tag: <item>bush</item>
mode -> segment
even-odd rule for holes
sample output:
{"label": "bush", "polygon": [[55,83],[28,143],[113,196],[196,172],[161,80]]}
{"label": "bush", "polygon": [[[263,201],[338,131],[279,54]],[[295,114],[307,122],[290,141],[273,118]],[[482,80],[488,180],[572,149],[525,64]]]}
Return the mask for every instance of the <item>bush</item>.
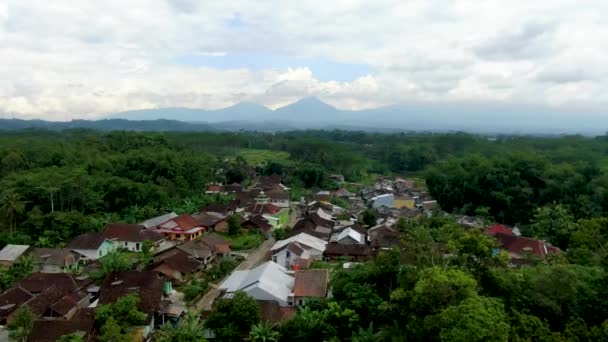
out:
{"label": "bush", "polygon": [[191,301],[200,295],[205,292],[208,287],[208,283],[205,281],[194,281],[187,285],[183,288],[184,298],[187,302]]}

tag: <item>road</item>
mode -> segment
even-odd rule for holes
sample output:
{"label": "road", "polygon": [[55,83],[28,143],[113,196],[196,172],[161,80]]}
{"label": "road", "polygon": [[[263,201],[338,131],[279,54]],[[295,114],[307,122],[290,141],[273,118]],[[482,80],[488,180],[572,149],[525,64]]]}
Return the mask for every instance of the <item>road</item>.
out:
{"label": "road", "polygon": [[[265,240],[258,248],[251,252],[245,260],[234,269],[236,270],[247,270],[253,268],[266,261],[268,253],[274,242],[273,238],[270,240]],[[210,310],[215,299],[221,294],[216,284],[208,284],[212,287],[195,305],[196,309],[200,311],[205,311]],[[217,283],[220,284],[221,280]]]}

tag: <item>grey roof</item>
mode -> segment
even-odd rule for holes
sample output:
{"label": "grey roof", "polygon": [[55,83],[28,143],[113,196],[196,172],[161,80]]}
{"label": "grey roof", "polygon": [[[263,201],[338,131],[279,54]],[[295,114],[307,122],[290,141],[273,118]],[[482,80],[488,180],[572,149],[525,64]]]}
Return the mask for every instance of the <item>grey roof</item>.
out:
{"label": "grey roof", "polygon": [[20,245],[8,244],[1,250],[0,251],[0,261],[9,261],[13,262],[15,261],[27,251],[30,247],[29,245]]}
{"label": "grey roof", "polygon": [[274,300],[285,305],[293,290],[295,278],[288,273],[287,269],[272,261],[269,261],[251,270],[245,271],[235,271],[220,285],[220,289],[230,293],[238,291],[244,291],[255,299],[265,299],[272,296]]}
{"label": "grey roof", "polygon": [[166,214],[152,218],[142,222],[143,223],[139,223],[146,228],[150,228],[155,227],[172,219],[178,216],[175,212],[171,212],[171,213]]}

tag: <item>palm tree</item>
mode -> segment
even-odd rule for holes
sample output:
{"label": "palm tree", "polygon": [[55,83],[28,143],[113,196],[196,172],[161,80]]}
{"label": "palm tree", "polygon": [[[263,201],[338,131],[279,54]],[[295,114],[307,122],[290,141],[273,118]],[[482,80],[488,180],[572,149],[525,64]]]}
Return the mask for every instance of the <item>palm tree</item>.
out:
{"label": "palm tree", "polygon": [[50,241],[49,237],[45,236],[40,236],[35,243],[36,248],[37,247],[44,248],[52,247],[51,241]]}
{"label": "palm tree", "polygon": [[18,215],[24,212],[26,202],[22,201],[20,195],[13,191],[10,190],[2,194],[0,198],[0,211],[6,220],[8,224],[9,229],[9,233],[12,235],[16,227],[17,215]]}
{"label": "palm tree", "polygon": [[367,329],[363,329],[361,326],[358,331],[359,332],[354,333],[351,341],[354,342],[374,342],[381,341],[382,337],[382,333],[380,332],[376,332],[375,334],[373,327],[373,323],[370,323]]}
{"label": "palm tree", "polygon": [[203,323],[194,312],[190,312],[176,325],[174,325],[169,323],[164,325],[159,331],[157,341],[160,342],[189,341],[199,341],[203,342],[207,340],[204,337],[205,328]]}
{"label": "palm tree", "polygon": [[253,342],[275,342],[279,341],[280,336],[279,332],[275,331],[272,325],[265,321],[259,323],[252,326],[249,337],[249,340]]}

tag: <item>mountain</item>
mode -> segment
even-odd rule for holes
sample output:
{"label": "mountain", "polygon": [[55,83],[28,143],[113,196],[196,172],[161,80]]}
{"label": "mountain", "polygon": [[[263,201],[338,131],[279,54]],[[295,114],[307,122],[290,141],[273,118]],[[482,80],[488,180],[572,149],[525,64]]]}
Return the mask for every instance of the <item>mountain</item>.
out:
{"label": "mountain", "polygon": [[274,112],[265,106],[251,102],[240,102],[232,106],[207,113],[208,117],[205,121],[243,121],[241,120],[250,121],[254,121],[260,118],[267,118],[273,116]]}
{"label": "mountain", "polygon": [[106,131],[116,130],[139,131],[213,131],[216,130],[207,124],[197,123],[190,123],[173,120],[166,120],[164,119],[154,120],[134,121],[122,119],[86,120],[75,120],[67,122],[53,122],[41,120],[1,119],[0,122],[0,130],[5,131],[11,130],[34,129],[62,130],[69,129],[90,129]]}
{"label": "mountain", "polygon": [[297,121],[304,119],[309,122],[312,119],[321,119],[325,121],[329,119],[333,119],[342,114],[343,112],[315,97],[307,97],[288,105],[277,109],[274,111],[285,119],[289,119]]}

